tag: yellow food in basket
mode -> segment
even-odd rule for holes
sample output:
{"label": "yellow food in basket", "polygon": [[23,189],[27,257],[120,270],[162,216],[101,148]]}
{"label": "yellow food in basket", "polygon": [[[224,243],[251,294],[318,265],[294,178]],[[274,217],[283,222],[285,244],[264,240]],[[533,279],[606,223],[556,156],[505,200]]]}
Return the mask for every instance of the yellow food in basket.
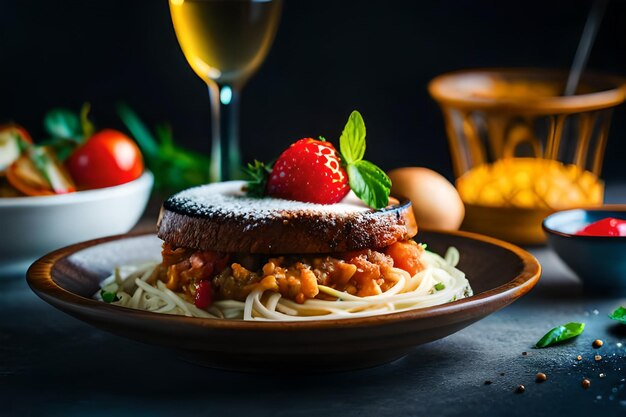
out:
{"label": "yellow food in basket", "polygon": [[492,164],[486,164],[475,167],[457,179],[457,188],[464,202],[477,205],[503,207],[536,208],[559,209],[598,204],[602,204],[604,184],[596,175],[575,165],[567,165],[554,160],[531,158],[510,158],[496,161]]}

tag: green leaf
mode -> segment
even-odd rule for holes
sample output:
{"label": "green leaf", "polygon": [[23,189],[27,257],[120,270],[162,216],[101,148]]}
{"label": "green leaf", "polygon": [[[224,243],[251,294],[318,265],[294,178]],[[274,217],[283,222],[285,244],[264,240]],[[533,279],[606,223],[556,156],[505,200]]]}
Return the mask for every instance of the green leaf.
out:
{"label": "green leaf", "polygon": [[623,324],[626,324],[626,308],[620,306],[614,311],[609,315],[609,318],[613,320],[617,321]]}
{"label": "green leaf", "polygon": [[62,163],[73,153],[76,148],[80,146],[82,140],[82,136],[80,139],[76,138],[62,138],[58,137],[45,140],[38,143],[39,146],[45,146],[50,148],[53,150],[57,160]]}
{"label": "green leaf", "polygon": [[271,173],[273,164],[266,164],[255,159],[253,163],[248,163],[246,168],[242,168],[244,174],[248,177],[247,186],[247,194],[248,196],[260,198],[264,196],[269,175]]}
{"label": "green leaf", "polygon": [[168,193],[175,192],[197,185],[208,183],[210,179],[209,171],[210,159],[204,155],[190,151],[176,145],[173,136],[172,129],[166,124],[156,125],[154,136],[133,110],[127,105],[120,102],[117,106],[118,114],[136,141],[143,154],[147,167],[155,174],[155,188]]}
{"label": "green leaf", "polygon": [[363,159],[366,147],[365,139],[366,133],[365,125],[361,114],[355,110],[351,114],[346,125],[345,126],[340,138],[340,152],[345,164],[350,164],[355,163]]}
{"label": "green leaf", "polygon": [[50,177],[48,173],[48,167],[51,162],[49,156],[46,152],[44,147],[34,146],[30,148],[28,155],[38,171],[45,179],[48,184],[52,185]]}
{"label": "green leaf", "polygon": [[44,117],[44,128],[52,137],[57,138],[70,139],[75,140],[75,138],[80,137],[82,133],[79,117],[73,112],[69,110],[61,108],[50,110]]}
{"label": "green leaf", "polygon": [[84,142],[91,137],[95,131],[95,127],[88,118],[88,115],[90,111],[90,103],[86,102],[81,108],[80,113],[80,121],[82,132]]}
{"label": "green leaf", "polygon": [[387,175],[380,168],[368,161],[361,160],[347,166],[347,170],[350,187],[357,196],[370,207],[377,209],[385,208],[388,204],[391,185],[391,181]]}
{"label": "green leaf", "polygon": [[442,283],[437,283],[434,287],[435,290],[440,291],[444,289],[445,289],[445,285]]}
{"label": "green leaf", "polygon": [[584,323],[571,322],[564,325],[558,326],[552,329],[543,336],[536,344],[536,348],[543,348],[578,336],[583,333],[585,327]]}
{"label": "green leaf", "polygon": [[117,111],[119,116],[130,132],[138,144],[141,150],[146,157],[152,157],[158,155],[158,144],[156,140],[149,130],[134,111],[129,106],[124,103],[119,103],[117,106]]}

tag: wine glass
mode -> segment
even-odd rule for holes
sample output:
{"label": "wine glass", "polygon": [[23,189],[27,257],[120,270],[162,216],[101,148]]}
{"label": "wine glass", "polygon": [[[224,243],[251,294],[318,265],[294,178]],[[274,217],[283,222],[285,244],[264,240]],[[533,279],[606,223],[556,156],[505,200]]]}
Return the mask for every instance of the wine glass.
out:
{"label": "wine glass", "polygon": [[169,0],[170,12],[178,41],[188,62],[197,75],[207,83],[210,97],[212,130],[211,167],[211,181],[221,181],[238,177],[241,162],[240,157],[238,134],[238,112],[240,91],[244,84],[262,63],[272,44],[278,24],[282,7],[282,0]]}

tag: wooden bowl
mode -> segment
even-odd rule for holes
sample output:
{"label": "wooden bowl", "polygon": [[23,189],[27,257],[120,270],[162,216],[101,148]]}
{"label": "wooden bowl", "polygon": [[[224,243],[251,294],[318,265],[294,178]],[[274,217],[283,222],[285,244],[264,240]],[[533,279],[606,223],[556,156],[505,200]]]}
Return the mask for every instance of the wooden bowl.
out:
{"label": "wooden bowl", "polygon": [[180,350],[186,358],[207,366],[231,370],[260,371],[320,372],[362,368],[386,363],[406,355],[413,347],[445,337],[502,308],[528,292],[539,279],[541,267],[533,256],[514,245],[491,238],[464,232],[433,232],[421,231],[417,240],[427,243],[429,250],[442,253],[450,246],[455,246],[461,253],[460,269],[466,272],[474,291],[474,296],[443,305],[371,317],[321,321],[293,322],[249,322],[241,320],[206,319],[154,313],[119,307],[94,300],[90,297],[99,289],[98,283],[110,273],[116,265],[159,258],[161,241],[153,235],[122,235],[90,241],[60,249],[45,256],[32,265],[26,276],[33,291],[45,301],[77,318],[109,332],[143,342]]}

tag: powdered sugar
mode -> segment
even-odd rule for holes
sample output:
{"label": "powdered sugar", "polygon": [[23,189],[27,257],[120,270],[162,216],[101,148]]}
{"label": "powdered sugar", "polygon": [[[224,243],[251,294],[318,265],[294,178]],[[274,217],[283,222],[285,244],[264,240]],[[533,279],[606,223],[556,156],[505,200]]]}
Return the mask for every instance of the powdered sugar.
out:
{"label": "powdered sugar", "polygon": [[281,217],[286,219],[301,216],[314,216],[321,215],[339,218],[355,216],[355,214],[374,211],[368,207],[351,192],[339,203],[326,205],[301,202],[267,197],[263,198],[255,198],[247,197],[243,189],[246,183],[242,181],[230,181],[199,186],[185,190],[169,198],[164,205],[167,209],[191,216],[205,216],[253,222],[265,219]]}

